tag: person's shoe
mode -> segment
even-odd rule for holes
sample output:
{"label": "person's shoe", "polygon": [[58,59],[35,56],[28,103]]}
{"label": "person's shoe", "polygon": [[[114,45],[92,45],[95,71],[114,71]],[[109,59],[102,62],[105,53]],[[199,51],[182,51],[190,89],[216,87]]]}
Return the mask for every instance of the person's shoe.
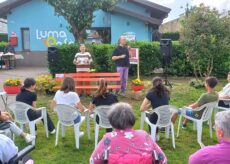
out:
{"label": "person's shoe", "polygon": [[83,136],[84,134],[85,133],[81,131],[79,137]]}
{"label": "person's shoe", "polygon": [[162,127],[158,129],[160,130],[158,131],[165,132],[165,127]]}
{"label": "person's shoe", "polygon": [[186,124],[182,124],[182,129],[186,129]]}
{"label": "person's shoe", "polygon": [[29,143],[33,141],[34,139],[35,141],[36,136],[30,134],[26,134],[25,139],[26,142]]}
{"label": "person's shoe", "polygon": [[126,96],[124,92],[122,92],[118,95],[125,97]]}
{"label": "person's shoe", "polygon": [[56,132],[55,128],[54,130],[51,131],[50,134],[55,134]]}

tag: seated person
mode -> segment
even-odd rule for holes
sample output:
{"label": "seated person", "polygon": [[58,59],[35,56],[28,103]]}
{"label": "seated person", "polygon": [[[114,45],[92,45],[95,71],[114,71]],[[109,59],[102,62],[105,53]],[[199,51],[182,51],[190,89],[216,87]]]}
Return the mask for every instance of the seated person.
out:
{"label": "seated person", "polygon": [[[141,105],[140,110],[142,112],[149,109],[150,107],[151,106],[153,110],[158,107],[165,105],[169,105],[170,96],[170,92],[167,87],[164,86],[163,83],[162,79],[159,77],[155,77],[154,79],[153,77],[152,84],[153,85],[152,87],[147,94]],[[156,113],[151,113],[153,114],[148,115],[148,117],[151,123],[156,124],[158,119],[158,117]],[[175,123],[177,116],[177,114],[174,114],[173,118],[172,116],[172,122]]]}
{"label": "seated person", "polygon": [[16,156],[18,152],[18,148],[11,139],[4,135],[0,134],[0,161],[1,164],[8,163],[10,160],[11,159],[15,156]]}
{"label": "seated person", "polygon": [[221,99],[229,99],[229,102],[230,100],[230,72],[229,70],[227,78],[228,84],[226,84],[224,88],[219,92],[219,102],[218,106],[229,108],[230,108],[230,102],[229,103],[227,103]]}
{"label": "seated person", "polygon": [[117,103],[112,105],[108,116],[110,123],[115,130],[115,131],[105,134],[95,149],[90,158],[90,163],[98,164],[103,163],[104,157],[104,152],[109,149],[109,154],[108,159],[109,163],[118,163],[125,160],[127,164],[132,162],[130,161],[136,161],[133,163],[141,163],[141,161],[147,163],[152,163],[152,156],[153,150],[157,154],[160,164],[167,163],[166,156],[156,143],[152,140],[151,136],[142,130],[134,130],[133,127],[135,123],[135,117],[132,108],[129,104],[125,103]]}
{"label": "seated person", "polygon": [[15,60],[15,56],[12,54],[15,54],[14,46],[10,45],[10,43],[7,43],[9,44],[5,47],[4,52],[5,55],[9,54],[11,56],[8,56],[4,57],[4,60],[6,68],[7,68],[11,69],[12,67],[13,66],[9,64],[12,64],[8,61],[13,60]]}
{"label": "seated person", "polygon": [[215,145],[209,146],[207,146],[199,150],[193,154],[189,157],[189,164],[228,164],[230,163],[230,159],[229,155],[230,149],[230,111],[221,111],[223,112],[218,112],[215,116],[215,125],[214,125],[216,133],[217,138],[219,142],[220,143]]}
{"label": "seated person", "polygon": [[[16,101],[22,102],[27,104],[35,108],[36,108],[37,95],[36,95],[35,91],[36,81],[32,78],[27,78],[24,80],[24,84],[22,88],[21,87],[21,91],[16,97]],[[36,119],[42,116],[42,111],[41,110],[37,110],[29,109],[27,113],[28,117],[31,121]],[[48,113],[47,114],[47,119],[48,129],[51,134],[53,134],[57,131],[55,131],[55,127]]]}
{"label": "seated person", "polygon": [[12,121],[12,115],[11,117],[10,113],[6,112],[1,112],[0,110],[0,130],[5,130],[9,128],[9,130],[17,136],[20,136],[25,139],[26,142],[28,143],[34,140],[36,137],[32,135],[25,133],[13,122]]}
{"label": "seated person", "polygon": [[[71,106],[78,109],[82,112],[84,112],[85,107],[81,104],[80,99],[78,95],[75,91],[75,83],[73,78],[71,77],[65,77],[65,78],[62,84],[61,89],[57,91],[53,99],[53,106],[55,106],[57,104],[63,104]],[[76,123],[80,122],[81,118],[81,115],[77,115],[79,116],[74,120],[74,123]]]}
{"label": "seated person", "polygon": [[[107,81],[103,78],[102,77],[99,81],[99,87],[96,92],[94,97],[92,99],[92,103],[91,101],[89,109],[92,110],[96,107],[102,105],[111,105],[118,102],[117,98],[118,97],[110,92],[107,92]],[[108,128],[107,130],[106,128],[106,132],[112,132],[112,128]],[[100,117],[96,116],[96,122],[99,123],[99,118]]]}
{"label": "seated person", "polygon": [[[217,85],[218,81],[216,77],[207,77],[205,80],[205,87],[207,92],[202,94],[198,100],[194,103],[188,106],[191,107],[191,110],[186,110],[186,114],[189,116],[199,119],[200,119],[203,113],[203,110],[197,111],[193,111],[194,109],[199,107],[207,103],[213,102],[218,100],[218,94],[219,93],[215,92],[215,86]],[[182,124],[182,128],[186,128],[186,125],[188,121],[188,119],[185,119]]]}

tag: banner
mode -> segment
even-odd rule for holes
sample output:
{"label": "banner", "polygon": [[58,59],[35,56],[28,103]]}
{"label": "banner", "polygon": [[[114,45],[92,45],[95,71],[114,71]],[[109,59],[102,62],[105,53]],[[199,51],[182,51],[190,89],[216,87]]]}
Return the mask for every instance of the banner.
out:
{"label": "banner", "polygon": [[129,50],[130,60],[130,64],[138,64],[139,58],[139,49],[137,48],[130,48]]}

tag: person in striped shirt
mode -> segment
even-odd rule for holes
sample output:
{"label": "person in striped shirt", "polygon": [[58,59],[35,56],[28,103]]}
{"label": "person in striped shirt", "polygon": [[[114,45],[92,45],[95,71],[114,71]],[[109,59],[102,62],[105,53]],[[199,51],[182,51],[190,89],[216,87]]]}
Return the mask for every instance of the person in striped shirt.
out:
{"label": "person in striped shirt", "polygon": [[[76,72],[90,72],[90,67],[92,63],[92,61],[93,61],[90,53],[88,52],[86,52],[86,48],[84,44],[81,44],[80,47],[80,52],[79,52],[76,54],[74,59],[73,62],[76,66]],[[78,94],[81,95],[82,95],[82,90],[77,90]],[[90,90],[86,90],[86,94],[89,95],[90,95]],[[77,85],[83,85],[83,82],[77,82]],[[85,85],[90,85],[90,82],[85,82]]]}

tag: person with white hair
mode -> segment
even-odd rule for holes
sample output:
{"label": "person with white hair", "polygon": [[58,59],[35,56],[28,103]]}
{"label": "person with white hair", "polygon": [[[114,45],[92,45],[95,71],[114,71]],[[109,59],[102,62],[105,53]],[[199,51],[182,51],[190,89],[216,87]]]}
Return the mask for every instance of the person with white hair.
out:
{"label": "person with white hair", "polygon": [[[156,162],[156,163],[163,164],[167,163],[167,159],[165,155],[158,145],[154,141],[149,134],[142,130],[134,130],[133,127],[135,123],[135,118],[132,107],[128,103],[124,103],[120,102],[121,103],[116,103],[112,105],[108,115],[109,121],[112,126],[115,130],[114,132],[106,133],[95,149],[91,156],[90,161],[91,164],[99,164],[103,163],[107,155],[107,159],[109,163],[136,163],[140,164]],[[154,158],[153,156],[154,153]]]}
{"label": "person with white hair", "polygon": [[196,163],[203,164],[229,164],[230,162],[230,158],[229,154],[230,150],[230,111],[221,111],[223,112],[218,112],[215,117],[215,123],[214,128],[215,126],[216,135],[219,142],[219,144],[214,145],[205,147],[199,150],[193,154],[189,157],[189,164],[198,164]]}

